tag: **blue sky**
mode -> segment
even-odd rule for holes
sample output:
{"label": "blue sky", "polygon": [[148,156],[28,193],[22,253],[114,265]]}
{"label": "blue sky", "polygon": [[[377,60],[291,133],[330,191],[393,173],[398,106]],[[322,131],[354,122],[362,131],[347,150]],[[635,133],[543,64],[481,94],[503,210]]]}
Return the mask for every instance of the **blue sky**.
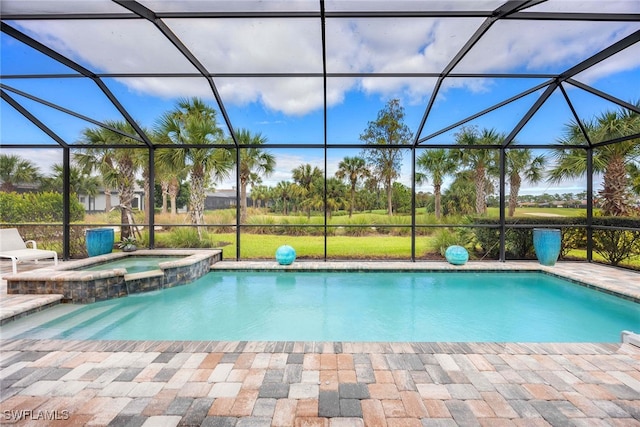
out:
{"label": "blue sky", "polygon": [[[327,19],[327,72],[441,72],[483,20],[476,18],[442,20],[421,18],[401,21],[393,19]],[[211,73],[322,72],[319,23],[315,19],[275,20],[220,20],[214,25],[205,20],[166,19],[166,23]],[[640,23],[595,22],[506,21],[497,23],[452,72],[457,73],[559,73],[640,28]],[[117,27],[108,21],[35,21],[9,22],[18,29],[97,73],[196,72],[148,22],[124,20]],[[233,126],[261,133],[272,143],[324,143],[322,78],[271,79],[243,77],[227,77],[214,80]],[[389,99],[399,98],[405,110],[405,122],[415,133],[436,83],[436,78],[362,78],[340,77],[327,80],[327,143],[358,144],[360,135]],[[541,83],[546,79],[486,79],[450,78],[443,84],[421,137]],[[198,96],[214,104],[209,86],[203,78],[128,78],[104,78],[108,87],[142,126],[150,129],[161,114],[172,108],[179,97]],[[84,78],[30,79],[2,79],[4,84],[101,121],[123,119],[94,83]],[[581,74],[575,79],[630,102],[640,101],[640,45],[628,49]],[[522,144],[554,144],[572,115],[558,90],[516,138]],[[2,76],[14,74],[75,73],[3,34],[0,39]],[[65,140],[73,144],[88,123],[8,92]],[[1,105],[1,139],[3,144],[31,144],[51,142],[3,101]],[[508,133],[540,95],[540,91],[469,123]],[[323,150],[275,150],[279,161],[277,173],[268,182],[286,179],[296,161],[324,167]],[[581,117],[589,119],[603,111],[617,109],[616,105],[569,85],[567,92]],[[598,1],[566,1],[537,6],[538,10],[597,11],[601,6]],[[29,157],[38,161],[44,171],[60,159],[58,154],[29,152]],[[640,2],[620,1],[611,3],[612,12],[640,13]],[[329,152],[328,173],[332,173],[341,157],[357,154],[357,150]],[[452,143],[457,128],[432,139],[430,143]],[[2,7],[20,11],[32,2],[5,1]],[[149,7],[170,8],[170,2],[143,1]],[[408,183],[409,166],[407,154],[401,181]],[[566,187],[583,188],[582,183],[567,183]],[[492,9],[498,2],[488,1],[485,8]],[[182,3],[196,8],[198,2]]]}

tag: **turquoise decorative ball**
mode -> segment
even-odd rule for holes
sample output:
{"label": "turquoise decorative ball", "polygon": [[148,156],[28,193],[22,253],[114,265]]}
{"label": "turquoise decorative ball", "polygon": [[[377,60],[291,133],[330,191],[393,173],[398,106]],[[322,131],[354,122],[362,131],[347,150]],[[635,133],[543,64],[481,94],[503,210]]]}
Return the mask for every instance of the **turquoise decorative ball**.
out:
{"label": "turquoise decorative ball", "polygon": [[288,245],[284,245],[279,247],[276,251],[275,256],[277,262],[281,265],[288,265],[292,264],[296,257],[296,253],[293,247]]}
{"label": "turquoise decorative ball", "polygon": [[468,261],[469,257],[468,251],[464,247],[456,245],[452,245],[447,248],[445,252],[445,257],[450,264],[457,265],[464,265]]}

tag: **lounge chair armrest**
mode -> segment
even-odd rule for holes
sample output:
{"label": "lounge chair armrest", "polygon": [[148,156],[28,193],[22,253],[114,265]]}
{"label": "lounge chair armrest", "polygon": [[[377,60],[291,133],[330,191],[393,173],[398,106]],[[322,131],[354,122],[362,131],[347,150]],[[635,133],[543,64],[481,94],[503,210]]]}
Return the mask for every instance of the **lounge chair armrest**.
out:
{"label": "lounge chair armrest", "polygon": [[31,242],[32,246],[32,249],[37,249],[37,245],[36,241],[32,240],[27,240],[29,241],[25,241],[25,244],[28,246]]}

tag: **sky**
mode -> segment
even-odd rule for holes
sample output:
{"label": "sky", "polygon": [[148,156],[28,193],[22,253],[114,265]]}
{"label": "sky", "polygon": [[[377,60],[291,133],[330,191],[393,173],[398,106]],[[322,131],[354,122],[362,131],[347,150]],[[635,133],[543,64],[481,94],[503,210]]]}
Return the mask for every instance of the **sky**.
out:
{"label": "sky", "polygon": [[[360,143],[359,137],[389,99],[398,98],[405,110],[405,123],[415,134],[438,79],[429,77],[333,77],[326,80],[327,133],[325,138],[323,121],[324,107],[323,78],[313,77],[262,78],[242,76],[215,77],[214,81],[233,127],[261,133],[270,143],[287,144]],[[328,73],[440,73],[482,23],[484,18],[326,19],[326,65]],[[163,21],[211,73],[321,73],[323,69],[320,21],[314,18],[280,19],[219,19],[213,24],[210,20],[168,18]],[[638,22],[566,22],[510,20],[497,22],[454,69],[452,73],[559,73],[639,29]],[[27,21],[7,23],[96,73],[194,73],[198,72],[150,22],[138,20],[106,21],[91,20]],[[458,78],[445,79],[420,137],[428,137],[442,128],[546,81],[540,78]],[[153,129],[162,113],[172,109],[178,98],[198,96],[215,106],[210,85],[201,77],[109,77],[102,80],[144,129]],[[2,83],[102,122],[123,118],[92,81],[78,78],[16,79],[4,77]],[[574,78],[630,103],[640,100],[640,42]],[[3,33],[0,37],[0,66],[3,76],[18,74],[75,74],[72,70],[38,53]],[[562,94],[557,90],[515,139],[521,144],[549,144],[557,141],[572,116]],[[43,11],[123,11],[117,4],[98,0],[80,2],[62,1],[2,0],[3,13]],[[75,142],[83,129],[94,125],[7,91],[66,141]],[[2,100],[0,137],[3,144],[37,144],[51,141]],[[470,123],[508,134],[540,95],[540,90]],[[306,162],[324,169],[323,150],[270,149],[277,158],[277,171],[264,182],[269,185],[291,177],[291,169]],[[494,10],[502,1],[412,1],[393,2],[401,11],[428,7],[437,10]],[[580,117],[588,119],[617,106],[569,84],[566,90]],[[300,0],[293,2],[217,1],[220,10],[231,7],[249,10],[282,10],[283,4],[304,11],[317,9],[318,1]],[[530,11],[601,12],[601,1],[549,0]],[[204,2],[147,0],[139,2],[156,11],[200,11]],[[582,181],[556,185],[528,186],[522,191],[579,192],[586,187]],[[61,159],[56,152],[29,150],[28,158],[39,164],[44,172]],[[640,1],[607,1],[607,12],[640,14]],[[355,150],[329,150],[327,162],[327,174],[333,175],[341,158],[358,154]],[[327,11],[371,7],[371,1],[339,2],[326,0]],[[429,139],[429,143],[453,143],[458,128]],[[400,180],[409,186],[411,168],[407,151]],[[389,7],[390,2],[372,2],[375,9]],[[226,188],[234,183],[226,181],[219,186]],[[420,188],[430,192],[428,183]]]}

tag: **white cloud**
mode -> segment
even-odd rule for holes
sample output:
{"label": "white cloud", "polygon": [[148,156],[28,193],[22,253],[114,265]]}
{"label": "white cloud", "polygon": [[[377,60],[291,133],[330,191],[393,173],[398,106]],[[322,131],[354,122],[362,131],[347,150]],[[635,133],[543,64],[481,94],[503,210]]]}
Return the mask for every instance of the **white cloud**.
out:
{"label": "white cloud", "polygon": [[[602,0],[550,0],[527,9],[527,11],[544,12],[570,12],[593,13],[602,12]],[[607,0],[606,5],[606,13],[640,13],[640,4],[635,0]]]}
{"label": "white cloud", "polygon": [[[166,23],[211,73],[320,73],[323,69],[320,21],[314,18],[302,19],[189,19],[167,19]],[[482,18],[436,19],[419,18],[403,19],[353,19],[331,18],[326,21],[327,72],[441,72],[482,22]],[[505,21],[496,23],[453,72],[502,72],[525,71],[533,72],[562,71],[637,29],[637,23],[522,21]],[[78,20],[45,21],[20,21],[19,26],[40,41],[98,72],[121,73],[135,72],[194,73],[195,69],[151,23],[141,20],[103,21]],[[257,102],[270,111],[299,116],[322,109],[324,100],[322,78],[301,77],[279,78],[216,78],[216,85],[225,103],[242,106]],[[331,79],[327,89],[328,107],[342,103],[348,91],[356,89],[383,98],[400,96],[409,104],[422,102],[431,95],[436,79],[394,78],[349,78]],[[200,79],[129,78],[121,82],[138,93],[166,98],[191,96],[213,99],[209,85]],[[637,68],[640,64],[637,48],[622,53],[581,76],[590,81],[603,78],[612,73]],[[491,82],[483,79],[456,79],[444,85],[439,95],[444,97],[449,87],[462,87],[476,93],[491,90]],[[630,3],[620,2],[621,7],[637,7]]]}
{"label": "white cloud", "polygon": [[262,126],[267,125],[272,125],[283,124],[287,122],[281,120],[269,121],[263,120],[255,123]]}
{"label": "white cloud", "polygon": [[50,176],[53,172],[53,165],[58,164],[62,165],[63,161],[63,151],[60,149],[31,149],[27,148],[23,149],[18,149],[2,148],[2,154],[7,155],[16,155],[25,160],[29,161],[38,168],[40,173],[45,176]]}
{"label": "white cloud", "polygon": [[217,88],[224,102],[242,106],[255,102],[259,102],[269,110],[295,116],[304,114],[322,107],[323,99],[322,79],[316,78],[295,77],[291,78],[222,78],[218,80]]}
{"label": "white cloud", "polygon": [[561,72],[607,47],[623,37],[639,29],[635,23],[587,22],[523,21],[504,21],[495,24],[463,59],[453,72],[511,72],[516,71],[539,72]]}
{"label": "white cloud", "polygon": [[134,20],[108,21],[85,20],[37,21],[20,21],[18,25],[35,38],[86,67],[91,67],[94,72],[113,72],[126,73],[130,72],[193,73],[195,69],[151,23],[143,20]]}
{"label": "white cloud", "polygon": [[640,67],[640,45],[636,43],[635,45],[630,47],[608,59],[594,66],[575,76],[576,79],[588,84],[617,73],[632,70]]}

